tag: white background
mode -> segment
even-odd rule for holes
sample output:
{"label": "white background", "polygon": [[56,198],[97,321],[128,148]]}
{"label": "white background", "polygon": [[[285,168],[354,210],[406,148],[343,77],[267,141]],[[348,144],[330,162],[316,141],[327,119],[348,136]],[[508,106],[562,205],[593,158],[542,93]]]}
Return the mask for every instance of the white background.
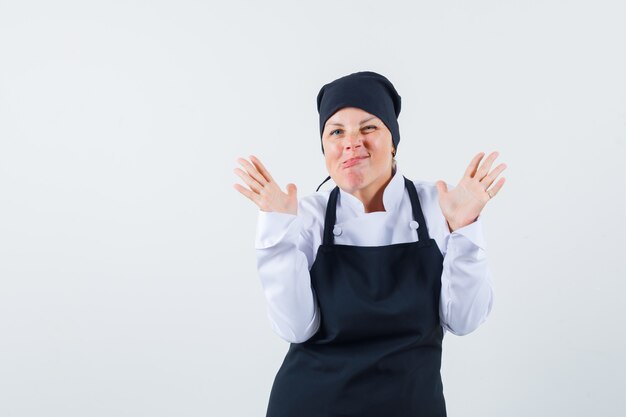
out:
{"label": "white background", "polygon": [[387,75],[403,97],[397,162],[408,178],[457,183],[475,153],[501,151],[497,162],[507,162],[504,187],[482,212],[496,299],[490,318],[468,336],[445,335],[442,372],[449,416],[622,416],[626,371],[625,269],[624,265],[626,126],[626,7],[622,1],[406,1],[226,2],[180,1],[39,2],[0,1],[0,415],[4,417],[41,416],[264,416],[271,384],[289,345],[271,331],[255,264],[254,239],[258,208],[234,190],[236,157],[257,154],[280,183],[296,182],[300,197],[312,193],[327,174],[321,152],[315,99],[321,85],[354,71],[371,70]]}

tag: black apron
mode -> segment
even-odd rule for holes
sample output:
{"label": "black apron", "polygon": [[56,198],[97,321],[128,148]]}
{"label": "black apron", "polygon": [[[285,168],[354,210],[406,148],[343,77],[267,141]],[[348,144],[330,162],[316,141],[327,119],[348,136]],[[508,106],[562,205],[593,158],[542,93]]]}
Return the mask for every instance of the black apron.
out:
{"label": "black apron", "polygon": [[301,343],[292,343],[276,376],[271,392],[266,417],[445,417],[446,409],[440,372],[443,332],[439,316],[439,306],[443,257],[434,239],[430,239],[414,184],[405,177],[404,181],[412,205],[413,217],[416,222],[419,241],[372,247],[335,245],[333,231],[336,219],[336,205],[339,188],[335,187],[330,195],[326,210],[323,240],[310,271],[311,281],[320,311],[320,328],[311,338]]}

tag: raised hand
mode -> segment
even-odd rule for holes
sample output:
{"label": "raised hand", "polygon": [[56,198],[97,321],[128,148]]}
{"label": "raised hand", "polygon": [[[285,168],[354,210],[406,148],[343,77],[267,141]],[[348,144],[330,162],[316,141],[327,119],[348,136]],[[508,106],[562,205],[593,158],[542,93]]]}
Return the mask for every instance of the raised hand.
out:
{"label": "raised hand", "polygon": [[259,207],[261,211],[272,212],[279,212],[291,214],[297,214],[298,203],[297,198],[297,188],[295,184],[289,183],[286,187],[287,193],[283,192],[264,166],[259,159],[251,154],[250,161],[243,158],[238,158],[237,161],[241,164],[245,171],[240,168],[235,168],[234,172],[248,185],[249,189],[239,184],[234,184],[234,188],[253,202]]}
{"label": "raised hand", "polygon": [[477,167],[485,154],[481,151],[473,158],[457,186],[448,192],[446,183],[440,180],[436,182],[440,206],[451,232],[459,228],[474,222],[488,201],[494,197],[502,187],[505,181],[503,176],[492,188],[488,190],[500,173],[506,168],[506,164],[502,163],[496,167],[493,171],[489,172],[494,161],[500,153],[492,152],[482,164]]}

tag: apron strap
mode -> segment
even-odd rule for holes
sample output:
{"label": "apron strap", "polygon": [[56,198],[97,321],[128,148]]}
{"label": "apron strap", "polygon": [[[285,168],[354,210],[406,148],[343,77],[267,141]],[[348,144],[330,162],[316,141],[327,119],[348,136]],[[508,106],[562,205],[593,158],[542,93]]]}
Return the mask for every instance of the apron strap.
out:
{"label": "apron strap", "polygon": [[336,220],[336,206],[337,198],[339,194],[339,187],[335,185],[335,188],[331,191],[327,205],[325,219],[324,228],[323,245],[332,245],[334,242],[334,238],[333,231]]}
{"label": "apron strap", "polygon": [[331,179],[331,176],[329,176],[321,183],[319,183],[321,184],[317,187],[316,192],[319,191],[320,187],[326,182],[330,179]]}
{"label": "apron strap", "polygon": [[405,177],[404,176],[405,183],[410,199],[412,207],[413,215],[414,220],[418,222],[418,229],[417,229],[419,241],[424,242],[430,240],[426,224],[421,207],[416,189],[413,182]]}

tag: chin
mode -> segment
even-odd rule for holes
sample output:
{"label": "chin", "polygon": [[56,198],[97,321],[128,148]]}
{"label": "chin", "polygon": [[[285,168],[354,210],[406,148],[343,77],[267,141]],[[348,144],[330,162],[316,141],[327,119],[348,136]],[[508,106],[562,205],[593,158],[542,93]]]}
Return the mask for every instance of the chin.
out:
{"label": "chin", "polygon": [[366,176],[359,172],[350,172],[348,173],[343,173],[338,180],[337,184],[345,191],[351,193],[361,188],[363,188],[366,182]]}

